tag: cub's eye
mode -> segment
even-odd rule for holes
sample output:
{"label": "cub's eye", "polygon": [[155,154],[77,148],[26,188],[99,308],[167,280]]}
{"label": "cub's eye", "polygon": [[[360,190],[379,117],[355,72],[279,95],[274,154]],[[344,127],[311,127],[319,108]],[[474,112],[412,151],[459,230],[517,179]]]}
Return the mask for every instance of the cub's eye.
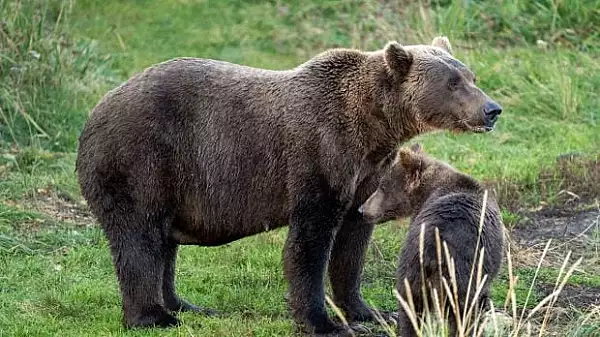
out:
{"label": "cub's eye", "polygon": [[460,76],[453,76],[449,79],[448,84],[448,85],[451,90],[455,90],[458,86],[460,84],[461,78]]}
{"label": "cub's eye", "polygon": [[476,76],[474,76],[472,81],[474,85],[477,83],[477,79]]}

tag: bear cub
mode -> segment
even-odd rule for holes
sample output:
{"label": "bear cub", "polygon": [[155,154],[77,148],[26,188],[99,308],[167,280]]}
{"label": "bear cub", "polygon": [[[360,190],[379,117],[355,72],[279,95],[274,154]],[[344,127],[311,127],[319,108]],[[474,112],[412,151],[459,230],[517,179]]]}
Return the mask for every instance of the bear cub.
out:
{"label": "bear cub", "polygon": [[[473,178],[459,172],[454,168],[423,153],[420,145],[416,144],[409,148],[400,149],[393,164],[383,176],[377,189],[360,208],[366,220],[372,223],[384,222],[396,217],[412,216],[408,234],[400,254],[397,272],[397,290],[406,303],[410,303],[405,284],[407,279],[418,320],[427,309],[434,310],[434,288],[442,302],[440,306],[447,320],[450,336],[457,335],[456,314],[450,301],[456,303],[455,296],[448,297],[442,279],[446,280],[450,289],[454,290],[446,249],[453,261],[459,308],[458,315],[463,326],[472,327],[476,316],[489,308],[489,285],[496,276],[502,263],[504,242],[501,215],[496,201],[489,195],[486,201],[486,210],[480,235],[480,221],[485,189]],[[404,309],[399,305],[398,333],[402,336],[418,336]],[[419,247],[422,228],[423,228],[422,267]],[[464,317],[465,304],[471,313],[468,318]],[[482,269],[478,267],[482,250],[483,254]],[[474,301],[475,295],[478,288],[482,289]],[[439,233],[439,242],[436,238],[436,229]],[[486,283],[479,287],[481,280]]]}

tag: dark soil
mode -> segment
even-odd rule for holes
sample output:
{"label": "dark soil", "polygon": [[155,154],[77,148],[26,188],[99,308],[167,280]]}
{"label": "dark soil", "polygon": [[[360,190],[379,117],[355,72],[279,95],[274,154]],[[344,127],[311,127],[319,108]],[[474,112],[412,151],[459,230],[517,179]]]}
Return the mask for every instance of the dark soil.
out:
{"label": "dark soil", "polygon": [[[572,307],[589,308],[593,305],[600,305],[600,287],[595,287],[567,284],[566,284],[557,298],[555,305],[556,306],[567,308]],[[537,286],[543,298],[549,295],[554,291],[554,284],[542,283]]]}
{"label": "dark soil", "polygon": [[[548,240],[552,238],[552,243],[546,254],[544,266],[560,268],[568,251],[571,251],[570,264],[580,257],[584,257],[578,270],[592,276],[600,274],[600,209],[596,207],[584,209],[562,209],[552,208],[521,214],[524,218],[511,230],[511,240],[516,249],[520,266],[536,267]],[[553,307],[587,309],[594,305],[600,305],[600,287],[575,284],[566,284]],[[542,298],[554,292],[554,283],[537,282],[536,286]]]}
{"label": "dark soil", "polygon": [[550,238],[555,241],[584,244],[588,244],[598,240],[598,234],[600,230],[599,220],[600,218],[600,210],[584,210],[580,211],[564,209],[546,209],[533,213],[523,214],[524,220],[520,221],[513,229],[512,233],[513,239],[519,244],[528,246],[540,244],[545,244]]}

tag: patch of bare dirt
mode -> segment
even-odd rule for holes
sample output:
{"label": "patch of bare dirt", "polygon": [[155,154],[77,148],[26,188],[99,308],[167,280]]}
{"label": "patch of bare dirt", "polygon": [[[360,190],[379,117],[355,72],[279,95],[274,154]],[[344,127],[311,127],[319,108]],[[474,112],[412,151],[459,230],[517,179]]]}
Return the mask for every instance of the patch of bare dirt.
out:
{"label": "patch of bare dirt", "polygon": [[545,253],[544,259],[540,264],[545,267],[560,268],[569,252],[570,252],[569,266],[581,257],[583,259],[580,267],[587,273],[600,273],[600,208],[596,207],[595,209],[580,210],[568,209],[548,209],[530,213],[522,213],[523,217],[510,233],[510,243],[513,254],[513,263],[517,266],[537,266],[544,253],[545,247],[549,240],[553,240]]}
{"label": "patch of bare dirt", "polygon": [[512,230],[513,238],[518,243],[526,246],[543,245],[550,239],[574,245],[586,245],[598,240],[597,236],[600,230],[600,210],[598,209],[575,211],[577,210],[553,209],[547,209],[536,212],[527,214],[523,214],[524,220],[520,221]]}
{"label": "patch of bare dirt", "polygon": [[[585,275],[592,276],[600,274],[600,207],[596,206],[588,209],[566,209],[550,208],[521,214],[523,218],[512,230],[510,236],[513,255],[513,265],[520,267],[536,267],[544,254],[544,250],[548,240],[552,241],[541,264],[545,267],[551,267],[557,270],[561,267],[569,251],[571,255],[567,267],[571,266],[577,259],[584,258],[576,271]],[[567,283],[552,308],[554,316],[559,320],[564,320],[569,317],[570,308],[578,308],[584,310],[600,305],[600,286]],[[536,288],[542,299],[554,291],[555,283],[536,282]]]}
{"label": "patch of bare dirt", "polygon": [[83,226],[91,226],[95,224],[93,216],[85,204],[77,201],[66,193],[43,189],[39,189],[32,206],[36,210],[60,222],[69,222]]}
{"label": "patch of bare dirt", "polygon": [[[595,287],[579,285],[566,284],[562,290],[555,303],[555,306],[566,308],[570,307],[589,308],[594,305],[600,305],[600,287]],[[554,291],[554,284],[543,283],[536,286],[544,298],[549,295]]]}
{"label": "patch of bare dirt", "polygon": [[[69,222],[76,225],[89,227],[95,225],[95,221],[85,202],[79,202],[66,193],[53,190],[51,187],[38,189],[33,197],[18,202],[12,201],[4,201],[5,204],[12,207],[16,207],[27,210],[33,210],[42,213],[50,219],[59,222]],[[30,231],[34,231],[46,223],[46,219],[35,219],[30,223],[21,224],[21,229]]]}

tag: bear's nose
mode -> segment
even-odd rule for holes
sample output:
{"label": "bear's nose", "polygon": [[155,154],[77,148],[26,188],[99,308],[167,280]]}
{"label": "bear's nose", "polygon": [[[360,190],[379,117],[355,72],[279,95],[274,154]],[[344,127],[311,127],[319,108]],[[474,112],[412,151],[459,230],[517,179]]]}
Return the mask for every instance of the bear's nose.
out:
{"label": "bear's nose", "polygon": [[502,107],[498,104],[497,103],[492,101],[489,101],[485,103],[484,108],[484,113],[486,117],[492,119],[496,117],[502,113]]}

